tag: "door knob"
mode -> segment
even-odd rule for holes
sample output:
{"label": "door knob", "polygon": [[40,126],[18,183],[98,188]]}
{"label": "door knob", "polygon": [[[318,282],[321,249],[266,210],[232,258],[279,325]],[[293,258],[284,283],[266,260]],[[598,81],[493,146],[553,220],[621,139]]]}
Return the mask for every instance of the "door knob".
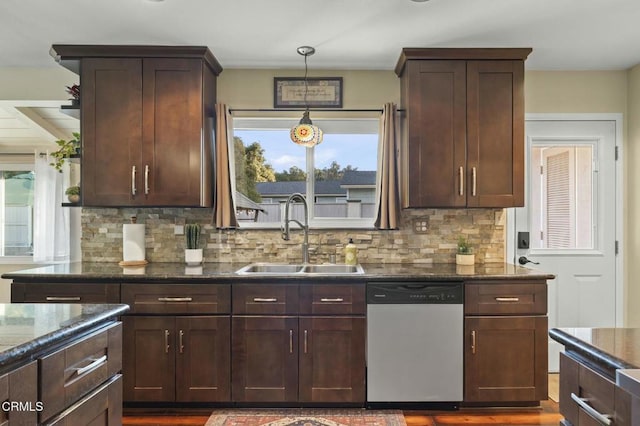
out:
{"label": "door knob", "polygon": [[520,256],[518,260],[519,264],[524,265],[528,263],[533,263],[531,264],[539,265],[539,262],[537,262],[529,260],[526,256]]}

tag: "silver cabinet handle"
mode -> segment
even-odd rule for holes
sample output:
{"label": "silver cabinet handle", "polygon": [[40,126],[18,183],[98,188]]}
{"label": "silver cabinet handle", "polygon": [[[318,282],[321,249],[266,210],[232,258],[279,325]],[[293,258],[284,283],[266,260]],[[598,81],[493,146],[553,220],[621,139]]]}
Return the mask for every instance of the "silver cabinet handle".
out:
{"label": "silver cabinet handle", "polygon": [[179,330],[179,347],[180,345],[179,352],[182,354],[184,351],[184,345],[183,338],[184,334],[183,330]]}
{"label": "silver cabinet handle", "polygon": [[304,353],[306,354],[308,351],[308,332],[305,328],[304,333]]}
{"label": "silver cabinet handle", "polygon": [[145,178],[145,195],[149,194],[149,165],[145,165],[144,180]]}
{"label": "silver cabinet handle", "polygon": [[574,393],[571,393],[572,400],[576,402],[587,414],[599,423],[607,426],[611,425],[611,416],[599,412],[587,403],[589,400],[585,398],[581,398]]}
{"label": "silver cabinet handle", "polygon": [[519,298],[517,297],[495,297],[495,300],[498,302],[519,302]]}
{"label": "silver cabinet handle", "polygon": [[67,301],[80,301],[82,297],[76,296],[68,297],[48,296],[47,295],[46,300],[47,301],[54,301],[58,302]]}
{"label": "silver cabinet handle", "polygon": [[164,302],[192,302],[192,297],[158,297],[157,301]]}
{"label": "silver cabinet handle", "polygon": [[95,369],[107,361],[107,355],[104,355],[99,358],[92,361],[91,363],[86,366],[81,368],[77,368],[76,371],[77,375],[81,375],[85,373]]}
{"label": "silver cabinet handle", "polygon": [[137,191],[136,184],[136,165],[132,166],[131,177],[131,194],[135,196]]}
{"label": "silver cabinet handle", "polygon": [[164,332],[165,342],[165,353],[168,353],[169,351],[170,346],[169,343],[169,334],[170,336],[169,330],[165,330]]}
{"label": "silver cabinet handle", "polygon": [[253,301],[258,303],[273,302],[277,302],[277,298],[259,298],[255,297],[257,298],[253,298]]}
{"label": "silver cabinet handle", "polygon": [[477,178],[476,167],[473,167],[472,170],[472,196],[476,196],[476,186]]}
{"label": "silver cabinet handle", "polygon": [[475,354],[476,352],[476,331],[474,330],[472,331],[471,332],[471,337],[472,341],[471,346],[472,354]]}
{"label": "silver cabinet handle", "polygon": [[462,196],[464,195],[464,170],[462,166],[460,167],[459,168],[459,195]]}
{"label": "silver cabinet handle", "polygon": [[290,330],[289,333],[289,345],[290,353],[293,353],[293,330]]}
{"label": "silver cabinet handle", "polygon": [[342,298],[321,298],[320,301],[323,302],[342,302],[345,300]]}

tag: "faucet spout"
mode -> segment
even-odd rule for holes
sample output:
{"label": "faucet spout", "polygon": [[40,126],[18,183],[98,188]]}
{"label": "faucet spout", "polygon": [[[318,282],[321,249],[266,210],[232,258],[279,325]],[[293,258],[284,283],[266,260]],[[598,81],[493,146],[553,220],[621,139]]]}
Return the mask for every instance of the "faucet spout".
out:
{"label": "faucet spout", "polygon": [[[308,238],[309,225],[308,224],[308,205],[304,196],[300,193],[295,193],[289,196],[285,204],[285,212],[284,223],[282,229],[282,236],[283,240],[288,241],[290,238],[290,221],[298,224],[304,233],[304,239],[302,245],[302,263],[309,263]],[[304,212],[304,224],[297,220],[289,218],[289,205],[296,200],[303,202]]]}

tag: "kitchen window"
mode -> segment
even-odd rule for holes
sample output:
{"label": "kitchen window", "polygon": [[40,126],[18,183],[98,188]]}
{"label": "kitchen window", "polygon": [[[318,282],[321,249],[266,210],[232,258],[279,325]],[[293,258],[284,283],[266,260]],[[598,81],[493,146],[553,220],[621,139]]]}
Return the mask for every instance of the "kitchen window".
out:
{"label": "kitchen window", "polygon": [[31,259],[33,252],[34,197],[34,188],[35,176],[33,164],[0,163],[0,257],[15,260],[19,258],[26,258]]}
{"label": "kitchen window", "polygon": [[[306,148],[295,144],[290,140],[289,131],[300,119],[234,118],[234,142],[232,148],[234,162],[236,210],[240,228],[267,228],[280,227],[287,198],[294,193],[303,193],[309,205],[310,227],[372,228],[376,214],[379,131],[379,118],[323,119],[312,118],[315,125],[319,126],[324,132],[323,142],[312,148]],[[290,217],[299,220],[303,219],[303,207],[299,202],[290,206]]]}

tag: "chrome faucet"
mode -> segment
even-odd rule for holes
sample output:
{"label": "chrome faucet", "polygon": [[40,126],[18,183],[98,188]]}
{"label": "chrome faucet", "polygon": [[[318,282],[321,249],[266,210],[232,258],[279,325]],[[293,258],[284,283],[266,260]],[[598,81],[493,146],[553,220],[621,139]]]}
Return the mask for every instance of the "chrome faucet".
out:
{"label": "chrome faucet", "polygon": [[[282,236],[283,240],[288,241],[290,238],[289,222],[296,222],[304,232],[304,239],[302,245],[302,263],[309,263],[309,254],[308,233],[309,229],[308,220],[308,205],[304,196],[300,193],[295,193],[289,196],[285,204],[285,211],[284,224],[282,228]],[[289,219],[289,207],[292,201],[297,200],[302,201],[304,208],[304,225],[295,219]]]}

